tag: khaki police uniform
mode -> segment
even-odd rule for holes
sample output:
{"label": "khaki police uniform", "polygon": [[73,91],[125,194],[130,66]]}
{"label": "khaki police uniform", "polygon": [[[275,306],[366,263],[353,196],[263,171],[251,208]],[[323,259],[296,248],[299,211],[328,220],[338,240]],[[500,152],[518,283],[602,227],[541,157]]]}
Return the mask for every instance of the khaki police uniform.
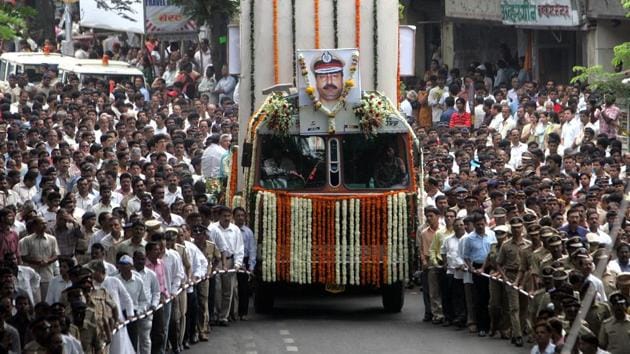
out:
{"label": "khaki police uniform", "polygon": [[[516,281],[521,264],[521,258],[525,257],[523,250],[531,246],[531,241],[521,238],[518,242],[511,238],[501,245],[497,259],[497,264],[501,266],[508,280],[512,283]],[[510,285],[505,284],[505,290],[507,295],[511,326],[512,328],[512,337],[522,337],[522,328],[521,324],[525,322],[525,316],[526,300],[521,302],[519,290]],[[522,307],[523,311],[519,311]]]}

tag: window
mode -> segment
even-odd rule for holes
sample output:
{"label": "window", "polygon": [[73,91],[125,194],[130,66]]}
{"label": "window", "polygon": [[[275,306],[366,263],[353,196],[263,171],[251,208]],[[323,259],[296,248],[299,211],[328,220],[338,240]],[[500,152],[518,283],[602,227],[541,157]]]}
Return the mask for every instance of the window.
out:
{"label": "window", "polygon": [[261,135],[260,152],[260,182],[261,187],[272,189],[286,189],[293,190],[322,188],[326,183],[326,144],[323,138],[312,136],[308,137],[298,136],[292,136],[282,137],[266,135]]}
{"label": "window", "polygon": [[344,135],[342,142],[344,167],[342,171],[345,185],[349,189],[398,189],[405,188],[409,183],[409,172],[407,164],[406,143],[405,134],[380,134],[373,138],[367,139],[362,135]]}
{"label": "window", "polygon": [[6,81],[7,77],[6,78],[7,62],[3,60],[1,60],[0,63],[0,81]]}

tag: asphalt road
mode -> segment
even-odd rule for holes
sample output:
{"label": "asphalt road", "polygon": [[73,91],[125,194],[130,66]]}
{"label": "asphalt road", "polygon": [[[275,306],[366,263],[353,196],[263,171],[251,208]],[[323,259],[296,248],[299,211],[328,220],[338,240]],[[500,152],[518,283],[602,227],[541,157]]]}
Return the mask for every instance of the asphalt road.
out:
{"label": "asphalt road", "polygon": [[185,354],[225,353],[256,354],[297,352],[302,353],[340,353],[344,354],[363,353],[454,353],[477,354],[500,353],[528,353],[532,346],[526,343],[525,347],[520,349],[513,346],[507,340],[480,338],[463,330],[458,331],[451,327],[446,328],[422,322],[423,306],[420,294],[416,288],[407,291],[403,311],[396,314],[385,313],[382,309],[380,294],[369,294],[313,295],[276,299],[273,315],[257,315],[251,308],[249,320],[231,323],[229,327],[213,327],[209,342],[196,344]]}

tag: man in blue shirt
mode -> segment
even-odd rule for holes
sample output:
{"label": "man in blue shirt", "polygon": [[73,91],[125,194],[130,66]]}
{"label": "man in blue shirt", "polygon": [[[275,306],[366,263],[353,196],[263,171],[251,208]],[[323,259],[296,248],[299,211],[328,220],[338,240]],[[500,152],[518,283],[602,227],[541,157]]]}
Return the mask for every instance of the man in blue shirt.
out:
{"label": "man in blue shirt", "polygon": [[580,211],[575,208],[571,208],[567,214],[568,224],[560,228],[559,227],[559,231],[566,232],[569,238],[575,236],[579,236],[583,242],[587,243],[586,235],[589,230],[584,227],[579,225],[580,215]]}
{"label": "man in blue shirt", "polygon": [[497,243],[495,236],[490,231],[486,229],[486,221],[484,215],[476,211],[473,215],[474,231],[466,238],[463,249],[462,256],[468,268],[473,274],[473,289],[477,323],[479,337],[485,337],[490,325],[490,320],[488,311],[489,293],[489,285],[488,278],[482,275],[485,271],[487,257],[491,250]]}
{"label": "man in blue shirt", "polygon": [[443,123],[449,123],[451,118],[452,114],[456,112],[456,111],[455,107],[454,109],[455,101],[454,97],[450,96],[445,98],[445,100],[446,110],[441,114],[440,118],[440,122]]}

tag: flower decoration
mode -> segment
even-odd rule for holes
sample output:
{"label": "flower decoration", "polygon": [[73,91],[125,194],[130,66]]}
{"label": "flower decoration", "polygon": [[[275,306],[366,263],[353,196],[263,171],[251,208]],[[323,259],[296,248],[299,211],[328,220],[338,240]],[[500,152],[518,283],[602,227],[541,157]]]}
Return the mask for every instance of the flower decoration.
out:
{"label": "flower decoration", "polygon": [[359,125],[361,130],[366,137],[374,137],[377,133],[377,129],[382,126],[385,118],[391,113],[389,108],[382,96],[373,93],[363,94],[360,104],[355,107],[354,110],[355,115],[359,121]]}
{"label": "flower decoration", "polygon": [[294,106],[280,93],[273,93],[262,108],[266,115],[266,120],[268,128],[272,130],[279,135],[287,135],[293,119]]}

